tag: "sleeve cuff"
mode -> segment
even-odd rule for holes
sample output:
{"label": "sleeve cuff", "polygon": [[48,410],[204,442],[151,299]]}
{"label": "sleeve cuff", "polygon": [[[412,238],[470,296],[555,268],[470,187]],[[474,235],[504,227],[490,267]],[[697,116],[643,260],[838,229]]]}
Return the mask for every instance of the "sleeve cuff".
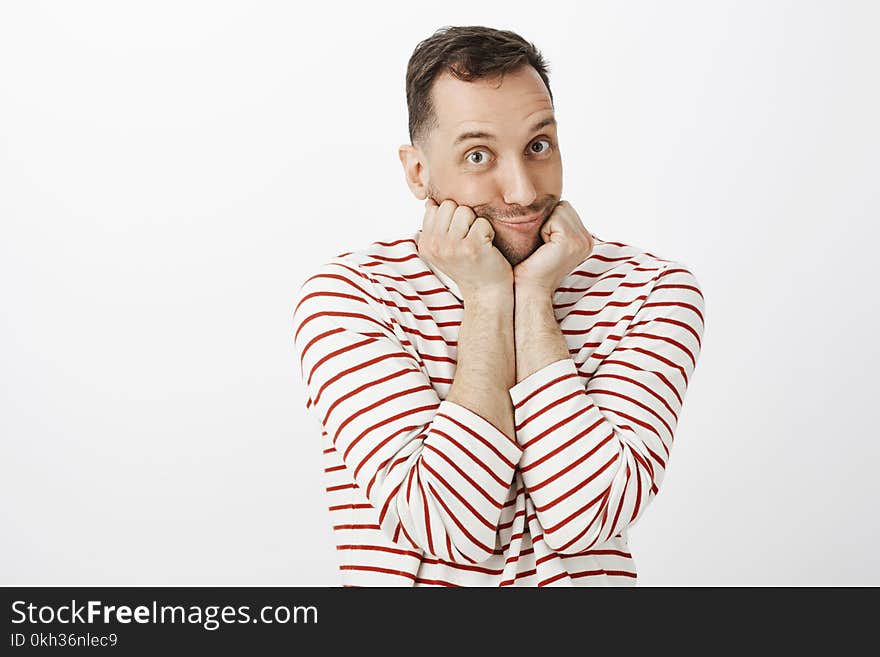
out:
{"label": "sleeve cuff", "polygon": [[[451,435],[464,435],[469,442],[469,447],[485,463],[491,463],[500,457],[510,465],[512,471],[522,454],[523,448],[493,424],[481,416],[467,408],[449,400],[442,400],[436,414],[445,421],[453,424]],[[436,417],[433,425],[437,427]]]}
{"label": "sleeve cuff", "polygon": [[515,408],[523,405],[527,400],[536,395],[546,387],[553,385],[556,381],[573,375],[580,385],[580,376],[572,358],[566,358],[548,364],[525,378],[508,390]]}

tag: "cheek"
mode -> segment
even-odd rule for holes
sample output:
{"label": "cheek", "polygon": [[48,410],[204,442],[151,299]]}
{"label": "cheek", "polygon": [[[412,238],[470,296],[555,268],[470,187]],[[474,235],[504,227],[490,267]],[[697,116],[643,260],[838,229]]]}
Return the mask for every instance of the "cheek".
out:
{"label": "cheek", "polygon": [[453,199],[459,204],[474,207],[487,206],[485,200],[491,198],[491,190],[487,188],[487,183],[476,176],[464,174],[456,171],[438,170],[433,170],[429,185],[436,193],[443,198]]}
{"label": "cheek", "polygon": [[486,182],[477,180],[474,176],[462,176],[458,178],[456,191],[462,203],[471,207],[485,207],[488,205],[486,201],[491,198],[491,192]]}
{"label": "cheek", "polygon": [[562,161],[557,159],[552,166],[548,168],[547,174],[545,180],[548,189],[558,197],[561,193],[562,185]]}

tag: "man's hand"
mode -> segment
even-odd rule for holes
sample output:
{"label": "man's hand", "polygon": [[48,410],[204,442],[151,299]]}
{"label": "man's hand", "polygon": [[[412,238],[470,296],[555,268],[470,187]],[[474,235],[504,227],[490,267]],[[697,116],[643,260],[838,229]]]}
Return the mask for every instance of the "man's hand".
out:
{"label": "man's hand", "polygon": [[514,297],[512,268],[506,258],[493,244],[495,233],[487,219],[476,216],[473,209],[445,199],[439,205],[428,197],[423,225],[417,239],[419,254],[422,259],[436,266],[454,280],[460,290],[464,303],[457,343],[454,380],[445,399],[480,416],[506,435],[511,441],[515,441],[514,414],[509,389],[515,384],[515,361],[513,323]]}
{"label": "man's hand", "polygon": [[544,244],[513,269],[515,288],[526,287],[545,291],[551,296],[569,273],[592,252],[594,241],[591,234],[584,226],[578,214],[568,202],[563,200],[559,202],[543,225],[540,231]]}
{"label": "man's hand", "polygon": [[448,199],[439,205],[430,197],[426,201],[426,210],[418,241],[419,256],[437,266],[457,283],[465,301],[475,295],[513,295],[513,272],[508,261],[493,244],[494,230],[488,220],[482,217],[477,217],[473,209]]}

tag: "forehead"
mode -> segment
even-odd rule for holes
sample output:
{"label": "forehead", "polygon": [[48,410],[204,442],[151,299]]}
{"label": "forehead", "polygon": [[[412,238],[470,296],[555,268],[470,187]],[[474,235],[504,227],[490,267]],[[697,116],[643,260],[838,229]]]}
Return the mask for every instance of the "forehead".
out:
{"label": "forehead", "polygon": [[541,77],[533,67],[525,66],[515,71],[499,76],[467,82],[459,79],[446,72],[436,78],[432,87],[432,99],[438,122],[438,129],[447,139],[466,129],[490,129],[496,125],[501,131],[506,127],[517,133],[521,131],[523,122],[533,123],[538,112],[545,110],[541,115],[551,115],[553,106],[549,93]]}

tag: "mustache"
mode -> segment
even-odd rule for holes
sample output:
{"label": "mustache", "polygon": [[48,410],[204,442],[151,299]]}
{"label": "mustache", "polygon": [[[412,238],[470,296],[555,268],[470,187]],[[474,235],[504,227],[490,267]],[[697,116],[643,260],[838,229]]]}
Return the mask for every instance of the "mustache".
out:
{"label": "mustache", "polygon": [[536,208],[529,208],[513,214],[508,213],[498,212],[490,208],[484,208],[476,211],[477,216],[482,216],[489,219],[506,221],[533,215],[548,215],[559,202],[554,196]]}

